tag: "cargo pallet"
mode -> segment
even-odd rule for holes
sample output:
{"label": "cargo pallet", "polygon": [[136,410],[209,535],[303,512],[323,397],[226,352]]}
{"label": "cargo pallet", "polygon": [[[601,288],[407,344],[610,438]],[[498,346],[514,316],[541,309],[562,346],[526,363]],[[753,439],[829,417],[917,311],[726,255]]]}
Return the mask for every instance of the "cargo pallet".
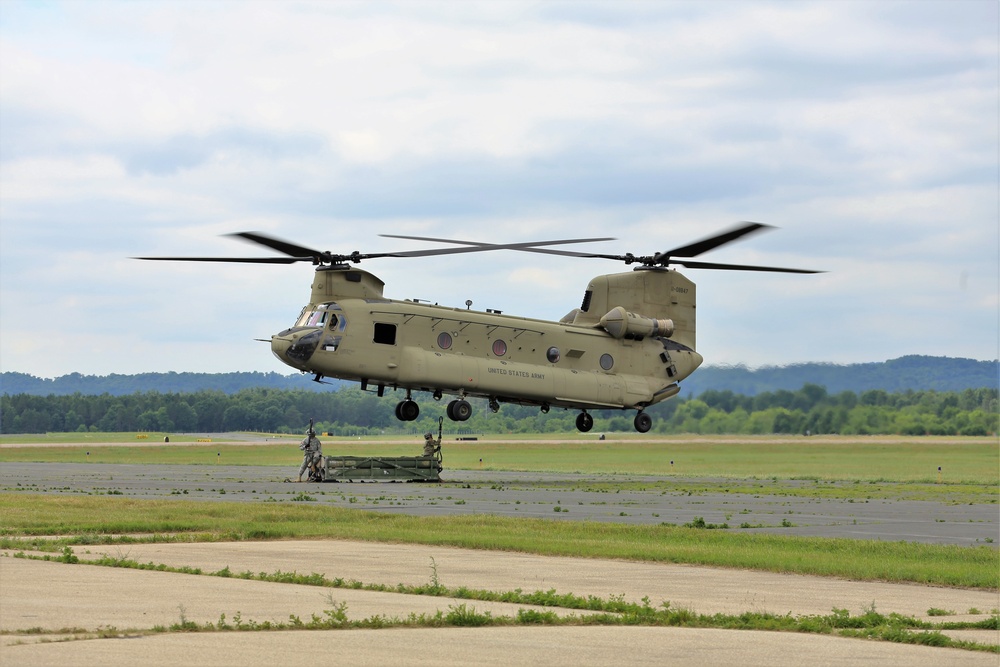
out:
{"label": "cargo pallet", "polygon": [[408,481],[441,482],[440,473],[443,469],[440,453],[432,456],[398,457],[326,456],[325,461],[325,472],[323,481],[328,482],[360,480],[365,481]]}

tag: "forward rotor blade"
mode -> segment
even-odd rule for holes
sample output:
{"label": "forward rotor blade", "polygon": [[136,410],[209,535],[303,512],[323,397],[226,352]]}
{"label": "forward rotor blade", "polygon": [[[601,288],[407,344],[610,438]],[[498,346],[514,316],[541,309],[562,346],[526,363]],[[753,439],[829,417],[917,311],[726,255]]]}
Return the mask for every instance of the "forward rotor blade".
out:
{"label": "forward rotor blade", "polygon": [[254,258],[192,257],[134,257],[132,259],[155,261],[179,261],[202,262],[239,263],[285,264],[289,264],[297,262],[313,262],[313,257],[294,257]]}
{"label": "forward rotor blade", "polygon": [[389,257],[422,257],[469,253],[508,249],[515,250],[527,250],[538,245],[554,245],[595,241],[614,240],[609,238],[580,239],[497,244],[393,235],[381,235],[390,238],[398,238],[416,240],[426,240],[459,244],[464,247],[416,250],[382,253],[365,253],[336,254],[324,251],[319,251],[263,234],[256,232],[241,232],[228,235],[272,249],[285,254],[290,257],[260,258],[186,257],[142,257],[134,259],[161,261],[229,262],[238,263],[287,264],[298,262],[310,262],[317,264],[352,262],[357,263],[366,259]]}
{"label": "forward rotor blade", "polygon": [[241,232],[227,235],[235,237],[267,247],[297,258],[305,258],[317,264],[326,263],[338,263],[350,261],[356,263],[366,259],[395,256],[391,253],[362,254],[356,251],[350,254],[335,254],[328,251],[319,251],[257,232]]}

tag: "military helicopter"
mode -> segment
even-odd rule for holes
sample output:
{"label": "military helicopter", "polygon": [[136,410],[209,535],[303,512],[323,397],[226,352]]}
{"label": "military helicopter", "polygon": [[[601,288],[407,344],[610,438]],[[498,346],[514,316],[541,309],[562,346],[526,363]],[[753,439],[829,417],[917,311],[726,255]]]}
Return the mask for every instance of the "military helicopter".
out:
{"label": "military helicopter", "polygon": [[[814,274],[811,270],[703,262],[692,258],[770,226],[748,222],[688,245],[645,256],[586,253],[552,247],[614,238],[576,239],[501,244],[388,234],[383,237],[447,244],[451,247],[374,254],[319,251],[252,231],[230,235],[283,253],[281,257],[139,257],[144,260],[289,264],[308,261],[316,267],[309,301],[293,325],[270,337],[271,351],[280,361],[321,381],[326,377],[359,382],[363,391],[373,387],[381,398],[387,388],[406,391],[394,412],[400,421],[416,420],[421,410],[412,393],[429,392],[437,402],[447,395],[456,397],[447,404],[446,416],[458,423],[469,419],[473,411],[468,397],[485,398],[494,413],[505,403],[538,406],[543,413],[556,408],[579,410],[575,425],[582,433],[593,429],[592,410],[635,410],[634,427],[640,434],[650,431],[652,420],[645,408],[679,394],[680,385],[704,360],[695,348],[696,285],[673,267]],[[584,258],[603,258],[638,265],[633,271],[597,276],[586,287],[582,304],[557,321],[530,319],[488,309],[484,312],[438,305],[421,301],[390,299],[383,295],[384,281],[352,264],[378,258],[406,258],[505,250]]]}

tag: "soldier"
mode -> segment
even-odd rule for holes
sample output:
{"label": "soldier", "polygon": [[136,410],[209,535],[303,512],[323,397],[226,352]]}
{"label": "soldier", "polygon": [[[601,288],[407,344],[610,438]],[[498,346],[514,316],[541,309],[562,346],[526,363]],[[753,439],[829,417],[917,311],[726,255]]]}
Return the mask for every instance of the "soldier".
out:
{"label": "soldier", "polygon": [[307,477],[307,481],[312,474],[312,468],[321,464],[322,459],[321,442],[316,436],[311,419],[307,434],[300,444],[299,449],[303,451],[303,462],[300,468],[297,481],[301,483],[303,474],[309,471],[310,475]]}
{"label": "soldier", "polygon": [[423,452],[423,456],[430,457],[440,450],[441,445],[439,440],[435,440],[432,433],[429,432],[424,434],[425,442]]}

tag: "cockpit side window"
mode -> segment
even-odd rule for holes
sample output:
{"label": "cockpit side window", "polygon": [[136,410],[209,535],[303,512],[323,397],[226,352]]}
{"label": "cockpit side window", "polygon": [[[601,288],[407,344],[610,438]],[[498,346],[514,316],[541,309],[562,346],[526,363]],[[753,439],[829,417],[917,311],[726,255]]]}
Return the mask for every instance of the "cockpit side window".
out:
{"label": "cockpit side window", "polygon": [[343,315],[341,308],[335,303],[329,303],[312,306],[306,306],[301,313],[297,321],[295,326],[300,327],[327,327],[332,331],[338,331],[343,332],[346,328],[346,319]]}
{"label": "cockpit side window", "polygon": [[344,315],[343,312],[337,304],[330,304],[330,311],[336,311],[330,313],[329,329],[332,331],[336,331],[341,332],[345,331],[347,324],[347,319]]}

